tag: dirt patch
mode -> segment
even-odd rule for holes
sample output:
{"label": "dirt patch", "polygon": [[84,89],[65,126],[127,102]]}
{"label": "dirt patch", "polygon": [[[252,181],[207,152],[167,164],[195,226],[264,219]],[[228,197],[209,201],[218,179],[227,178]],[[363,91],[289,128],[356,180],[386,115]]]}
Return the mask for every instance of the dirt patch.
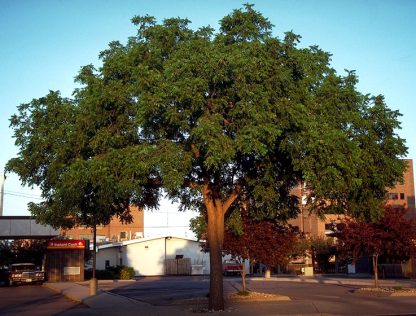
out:
{"label": "dirt patch", "polygon": [[228,301],[287,301],[291,299],[287,296],[266,293],[256,292],[249,291],[247,295],[241,295],[238,293],[234,293],[226,295],[225,300]]}
{"label": "dirt patch", "polygon": [[[249,302],[258,301],[288,301],[291,299],[287,296],[274,294],[255,292],[249,291],[247,295],[240,295],[237,293],[226,294],[224,297],[225,302],[240,302],[251,301]],[[174,304],[201,304],[208,303],[208,297],[195,297],[195,298],[176,300]]]}

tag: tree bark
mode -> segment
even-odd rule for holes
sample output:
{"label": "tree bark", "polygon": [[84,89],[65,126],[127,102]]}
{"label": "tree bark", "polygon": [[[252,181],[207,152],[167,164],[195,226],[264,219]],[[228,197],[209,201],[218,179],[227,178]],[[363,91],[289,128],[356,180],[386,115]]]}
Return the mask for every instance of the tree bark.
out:
{"label": "tree bark", "polygon": [[378,255],[376,254],[372,256],[373,261],[373,265],[374,277],[374,284],[375,288],[378,288],[379,284],[378,283]]}
{"label": "tree bark", "polygon": [[246,275],[245,264],[245,260],[242,260],[242,265],[241,263],[242,267],[241,273],[242,281],[242,291],[245,292],[246,292]]}
{"label": "tree bark", "polygon": [[210,249],[210,285],[209,302],[208,306],[209,310],[224,310],[223,284],[222,255],[224,236],[224,222],[225,214],[236,199],[240,190],[239,184],[229,196],[223,203],[221,198],[221,194],[217,189],[216,192],[207,180],[202,189],[202,193],[208,216],[207,236]]}
{"label": "tree bark", "polygon": [[92,258],[93,258],[92,277],[90,281],[90,295],[96,295],[97,293],[97,288],[96,269],[96,232],[97,234],[96,228],[96,224],[94,224],[93,229],[93,254]]}
{"label": "tree bark", "polygon": [[96,231],[96,226],[94,223],[93,230],[93,261],[92,274],[92,278],[95,279],[96,277],[96,244],[96,235],[97,229]]}
{"label": "tree bark", "polygon": [[224,215],[221,205],[216,205],[212,201],[206,201],[206,205],[208,214],[208,225],[207,229],[208,241],[210,249],[210,283],[209,302],[208,306],[209,310],[224,310],[223,285],[222,262],[222,251],[224,235]]}

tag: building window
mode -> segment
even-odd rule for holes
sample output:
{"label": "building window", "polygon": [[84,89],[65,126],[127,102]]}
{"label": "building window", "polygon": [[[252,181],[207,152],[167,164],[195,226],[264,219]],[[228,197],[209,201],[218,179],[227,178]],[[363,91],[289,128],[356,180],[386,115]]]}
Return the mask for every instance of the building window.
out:
{"label": "building window", "polygon": [[110,266],[110,260],[105,260],[105,269],[108,269]]}
{"label": "building window", "polygon": [[400,193],[400,199],[403,200],[405,199],[405,194],[404,193]]}
{"label": "building window", "polygon": [[127,232],[123,231],[125,232],[120,232],[120,239],[126,239],[127,237]]}
{"label": "building window", "polygon": [[388,193],[387,196],[388,199],[391,200],[398,200],[399,195],[397,194],[399,193]]}

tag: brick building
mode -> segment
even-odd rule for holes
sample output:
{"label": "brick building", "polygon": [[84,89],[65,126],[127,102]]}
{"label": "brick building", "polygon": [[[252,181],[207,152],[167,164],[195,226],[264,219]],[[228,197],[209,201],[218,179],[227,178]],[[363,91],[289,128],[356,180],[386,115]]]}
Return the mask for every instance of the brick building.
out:
{"label": "brick building", "polygon": [[[415,203],[415,191],[414,184],[413,161],[409,159],[407,160],[408,166],[403,176],[403,183],[399,183],[393,188],[389,188],[386,197],[386,204],[391,205],[398,205],[408,207],[408,214],[411,216],[416,216]],[[328,233],[330,233],[331,223],[335,222],[339,219],[340,215],[331,214],[327,214],[324,220],[319,219],[315,214],[310,214],[306,208],[304,202],[304,198],[301,198],[302,202],[300,206],[300,213],[297,218],[290,220],[289,223],[293,226],[298,227],[299,231],[303,232],[307,235],[312,236],[324,236]],[[304,188],[300,185],[294,189],[294,194],[300,197],[304,196],[303,192]]]}
{"label": "brick building", "polygon": [[408,168],[404,174],[404,179],[403,183],[397,183],[395,187],[388,190],[387,197],[387,205],[398,205],[402,206],[405,205],[409,210],[409,214],[416,217],[415,210],[415,192],[414,181],[413,164],[413,160],[407,160],[408,164]]}
{"label": "brick building", "polygon": [[[116,218],[112,219],[109,225],[103,225],[97,226],[97,242],[116,242],[130,240],[144,237],[144,212],[136,207],[131,207],[131,213],[133,217],[132,223],[128,224],[123,224]],[[72,229],[66,230],[61,230],[61,235],[62,235],[70,239],[93,240],[93,234],[92,229],[87,227],[80,226]]]}

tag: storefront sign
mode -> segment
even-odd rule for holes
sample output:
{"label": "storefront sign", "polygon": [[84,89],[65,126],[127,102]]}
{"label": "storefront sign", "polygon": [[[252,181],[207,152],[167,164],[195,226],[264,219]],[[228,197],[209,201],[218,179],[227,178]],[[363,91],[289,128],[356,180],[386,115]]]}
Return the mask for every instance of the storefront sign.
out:
{"label": "storefront sign", "polygon": [[81,271],[80,267],[64,267],[64,275],[78,275],[82,272]]}
{"label": "storefront sign", "polygon": [[60,249],[65,249],[63,250],[70,249],[85,249],[85,240],[49,240],[47,245],[47,249],[51,250]]}

